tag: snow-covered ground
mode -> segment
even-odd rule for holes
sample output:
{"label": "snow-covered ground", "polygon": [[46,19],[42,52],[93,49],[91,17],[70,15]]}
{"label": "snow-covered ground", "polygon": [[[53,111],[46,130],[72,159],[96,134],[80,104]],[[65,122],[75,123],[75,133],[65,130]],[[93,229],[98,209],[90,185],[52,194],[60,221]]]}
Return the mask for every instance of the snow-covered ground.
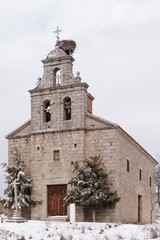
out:
{"label": "snow-covered ground", "polygon": [[105,223],[69,223],[46,221],[30,221],[23,223],[12,223],[6,222],[0,223],[0,240],[124,240],[145,240],[149,239],[160,240],[160,223],[156,223],[147,225],[121,224]]}

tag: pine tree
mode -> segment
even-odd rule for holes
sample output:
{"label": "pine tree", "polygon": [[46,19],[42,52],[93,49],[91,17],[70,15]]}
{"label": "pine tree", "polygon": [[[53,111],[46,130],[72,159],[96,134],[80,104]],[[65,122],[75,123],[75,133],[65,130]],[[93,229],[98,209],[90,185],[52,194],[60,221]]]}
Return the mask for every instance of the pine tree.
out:
{"label": "pine tree", "polygon": [[115,206],[115,205],[120,199],[118,196],[117,191],[111,191],[111,183],[109,183],[108,178],[109,173],[107,173],[105,165],[104,165],[100,156],[95,156],[85,160],[83,161],[83,165],[81,168],[77,162],[73,163],[72,163],[74,168],[73,172],[77,174],[67,183],[74,187],[72,190],[68,191],[67,195],[64,199],[65,206],[66,205],[70,205],[68,204],[74,203],[79,206],[88,207],[92,208],[92,217],[94,222],[95,220],[95,209],[98,208],[111,208]]}
{"label": "pine tree", "polygon": [[4,193],[6,197],[0,199],[0,203],[2,203],[5,208],[12,209],[16,210],[15,202],[14,185],[14,181],[16,182],[17,190],[17,200],[18,210],[20,210],[24,207],[34,206],[38,203],[40,203],[40,201],[35,201],[37,200],[32,199],[31,195],[32,187],[32,182],[30,178],[26,178],[26,175],[24,171],[24,162],[21,158],[19,154],[17,153],[13,164],[11,165],[7,165],[7,163],[2,163],[2,165],[5,169],[4,171],[7,173],[6,178],[7,187],[4,192]]}

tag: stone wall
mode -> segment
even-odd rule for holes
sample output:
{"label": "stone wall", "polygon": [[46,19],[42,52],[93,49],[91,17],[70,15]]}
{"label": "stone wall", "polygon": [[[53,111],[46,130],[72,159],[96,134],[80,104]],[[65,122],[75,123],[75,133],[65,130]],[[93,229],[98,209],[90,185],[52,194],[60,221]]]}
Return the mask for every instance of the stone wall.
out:
{"label": "stone wall", "polygon": [[[155,170],[156,162],[137,144],[129,137],[120,130],[118,130],[116,135],[117,139],[116,143],[117,147],[117,163],[119,163],[117,166],[117,177],[119,193],[121,200],[118,205],[117,212],[117,216],[119,216],[119,220],[127,222],[138,222],[138,195],[142,197],[141,210],[141,222],[146,223],[150,222],[151,200],[155,201]],[[127,160],[129,160],[129,173],[127,170]],[[153,213],[153,221],[155,221],[155,210]],[[139,171],[141,168],[141,179],[140,181]],[[151,187],[150,184],[150,176],[151,178]]]}
{"label": "stone wall", "polygon": [[[97,210],[97,221],[105,221],[109,222],[116,221],[138,223],[138,195],[142,197],[141,200],[141,223],[150,223],[151,198],[155,202],[155,167],[156,163],[138,144],[122,131],[117,129],[96,130],[92,129],[92,130],[86,132],[85,149],[87,157],[97,155],[101,155],[105,164],[107,168],[111,173],[109,179],[111,181],[113,190],[117,190],[119,195],[121,199],[113,209]],[[140,181],[139,179],[139,169],[141,169],[142,176]],[[129,160],[129,173],[127,170],[127,160]],[[155,221],[155,211],[153,211],[153,221]],[[151,178],[151,187],[150,184],[150,176]]]}
{"label": "stone wall", "polygon": [[24,137],[18,136],[18,137],[11,139],[9,139],[8,144],[8,163],[11,164],[13,163],[17,155],[16,155],[18,150],[18,155],[19,153],[21,157],[24,162],[25,168],[25,172],[30,178],[31,174],[31,154],[30,150],[31,146],[30,138],[29,136]]}
{"label": "stone wall", "polygon": [[[96,221],[113,222],[138,222],[138,195],[142,196],[142,216],[141,220],[144,224],[150,222],[151,194],[155,195],[155,162],[137,143],[121,130],[116,127],[105,128],[103,124],[92,119],[87,119],[87,125],[89,126],[88,130],[81,130],[77,131],[73,129],[68,129],[57,132],[50,131],[28,134],[28,137],[20,134],[15,138],[9,140],[9,163],[12,163],[17,149],[24,161],[27,175],[32,177],[33,183],[33,197],[37,200],[41,200],[42,204],[32,208],[32,219],[45,219],[47,216],[47,186],[50,185],[67,184],[73,173],[72,174],[71,162],[76,161],[81,162],[85,157],[89,158],[91,156],[100,155],[103,159],[108,171],[112,173],[109,176],[109,180],[112,184],[112,189],[117,191],[122,200],[112,209],[104,209],[96,211]],[[91,217],[88,211],[87,216],[83,209],[84,208],[76,208],[77,213],[76,218],[77,221],[90,221]],[[53,156],[54,150],[60,150],[60,161],[55,161]],[[139,181],[139,169],[141,169],[142,175],[142,179]],[[127,160],[129,160],[129,173],[127,170]],[[153,213],[153,222],[155,219],[155,210]],[[94,124],[95,127],[90,128],[90,124]],[[152,181],[150,187],[150,176]]]}
{"label": "stone wall", "polygon": [[[48,133],[31,136],[31,153],[32,157],[31,170],[31,174],[33,181],[33,197],[42,201],[42,205],[32,208],[32,219],[43,219],[47,217],[47,186],[50,185],[67,184],[70,179],[72,175],[72,171],[71,162],[74,161],[82,161],[84,158],[84,131],[65,131],[67,132],[53,133]],[[53,156],[54,150],[60,150],[60,161],[55,161]]]}
{"label": "stone wall", "polygon": [[[96,156],[100,155],[102,158],[103,162],[107,168],[108,173],[111,172],[108,177],[108,181],[112,184],[112,191],[117,190],[118,186],[117,181],[117,175],[116,148],[116,140],[115,129],[97,130],[92,129],[86,132],[85,145],[85,149],[86,155],[89,159],[90,156]],[[105,222],[112,222],[117,221],[117,218],[115,208],[111,209],[104,209],[100,210],[100,209],[96,210],[96,221]],[[86,221],[90,221],[91,217],[88,212]],[[90,213],[91,215],[91,210]]]}
{"label": "stone wall", "polygon": [[[85,127],[85,114],[87,110],[87,89],[88,85],[84,83],[80,83],[78,84],[70,85],[66,87],[60,87],[56,89],[45,90],[38,92],[40,91],[35,90],[31,91],[31,131],[33,132],[37,131],[48,130],[50,129],[55,131],[58,130],[66,129],[71,128],[80,128]],[[65,98],[68,97],[71,99],[71,120],[67,121],[64,121],[64,98]],[[47,101],[45,100],[49,100],[51,105],[51,121],[49,122],[44,122],[44,101]]]}

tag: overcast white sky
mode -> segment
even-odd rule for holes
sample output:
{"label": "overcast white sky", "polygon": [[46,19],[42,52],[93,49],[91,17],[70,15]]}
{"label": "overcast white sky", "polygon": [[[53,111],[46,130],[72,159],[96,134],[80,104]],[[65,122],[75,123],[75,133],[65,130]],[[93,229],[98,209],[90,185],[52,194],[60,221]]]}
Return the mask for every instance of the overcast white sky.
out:
{"label": "overcast white sky", "polygon": [[[159,92],[160,86],[160,0],[154,0],[54,0],[6,0],[1,2],[0,13],[0,105],[1,112],[0,123],[0,162],[7,161],[7,141],[4,136],[13,130],[30,118],[30,97],[27,90],[34,88],[36,84],[37,78],[42,76],[43,70],[41,62],[54,47],[56,39],[52,32],[59,26],[63,31],[60,36],[61,39],[71,39],[76,41],[77,47],[75,54],[74,73],[80,70],[82,81],[89,84],[89,91],[95,98],[93,108],[93,114],[94,114],[119,124],[126,131],[137,141],[154,157],[160,152],[159,144],[160,142],[160,96]],[[2,169],[0,172],[0,196],[4,189]]]}

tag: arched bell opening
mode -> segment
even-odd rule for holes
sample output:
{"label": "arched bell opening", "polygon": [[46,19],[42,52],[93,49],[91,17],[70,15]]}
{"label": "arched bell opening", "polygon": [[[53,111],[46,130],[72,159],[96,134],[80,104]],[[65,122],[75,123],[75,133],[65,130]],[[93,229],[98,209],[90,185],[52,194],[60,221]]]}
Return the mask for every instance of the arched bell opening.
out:
{"label": "arched bell opening", "polygon": [[70,120],[71,118],[71,99],[68,97],[67,96],[64,100],[64,120]]}
{"label": "arched bell opening", "polygon": [[48,122],[51,121],[51,111],[50,100],[45,100],[43,104],[43,120],[44,122]]}
{"label": "arched bell opening", "polygon": [[61,73],[59,68],[55,68],[53,71],[53,85],[56,86],[61,85]]}

